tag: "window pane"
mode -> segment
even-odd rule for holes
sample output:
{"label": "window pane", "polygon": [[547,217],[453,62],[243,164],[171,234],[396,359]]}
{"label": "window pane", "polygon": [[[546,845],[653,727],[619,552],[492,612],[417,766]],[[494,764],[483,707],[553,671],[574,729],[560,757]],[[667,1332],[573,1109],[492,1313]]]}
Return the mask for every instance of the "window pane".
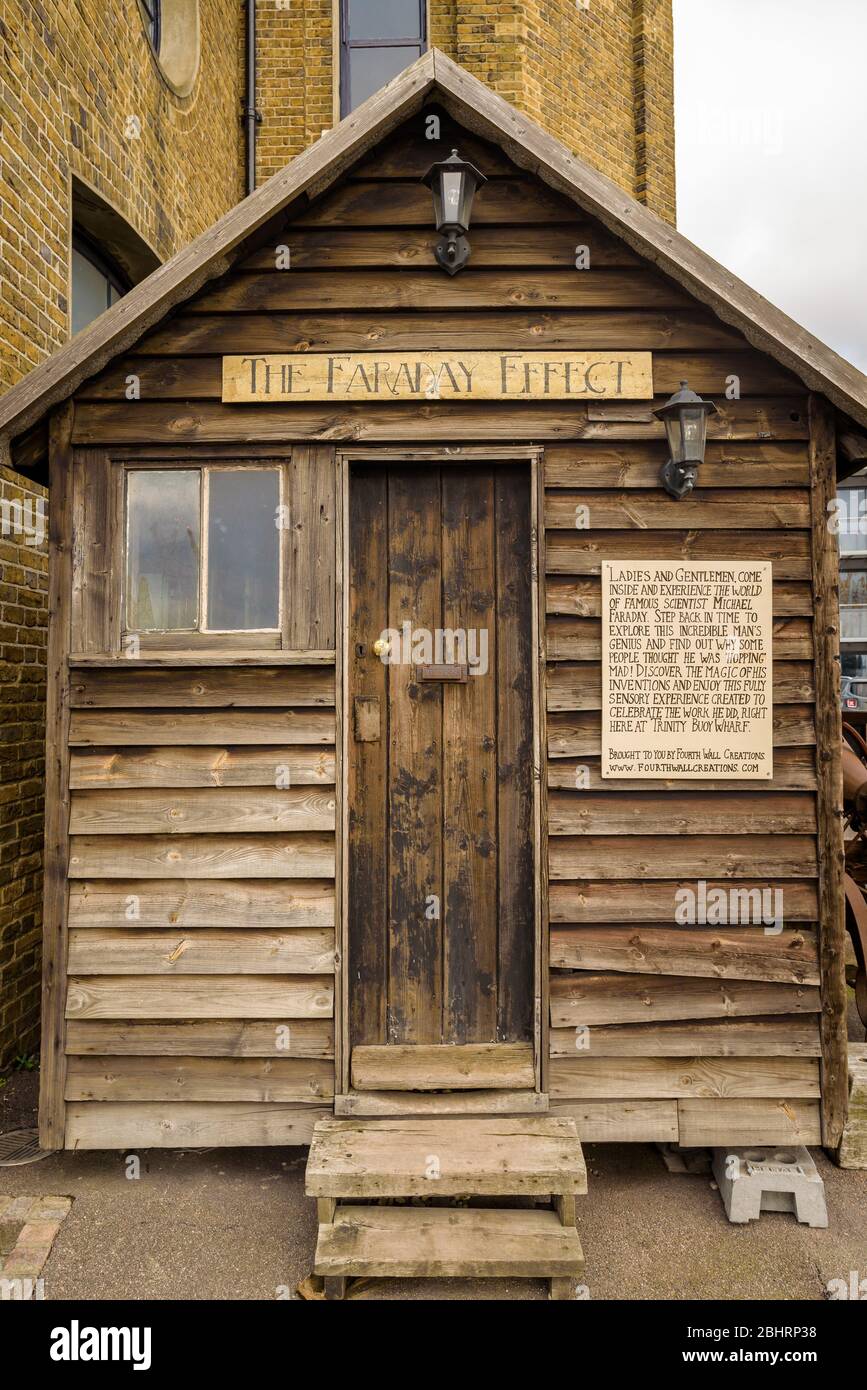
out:
{"label": "window pane", "polygon": [[110,283],[105,275],[77,249],[73,249],[71,267],[72,333],[76,334],[89,324],[109,306]]}
{"label": "window pane", "polygon": [[199,470],[149,470],[129,472],[127,480],[127,629],[132,631],[195,629],[198,619],[198,585],[200,537]]}
{"label": "window pane", "polygon": [[860,487],[840,488],[838,495],[839,506],[838,519],[840,524],[839,539],[839,551],[844,554],[861,553],[867,550],[867,489]]}
{"label": "window pane", "polygon": [[279,499],[279,472],[273,469],[252,469],[230,470],[212,469],[209,474],[208,565],[208,629],[220,630],[275,629],[279,621],[279,533],[277,525]]}
{"label": "window pane", "polygon": [[417,59],[421,53],[420,46],[355,48],[349,50],[350,82],[350,105],[353,110],[386,83]]}
{"label": "window pane", "polygon": [[420,29],[421,7],[419,0],[349,0],[349,39],[354,40],[365,40],[376,39],[385,40],[421,38]]}

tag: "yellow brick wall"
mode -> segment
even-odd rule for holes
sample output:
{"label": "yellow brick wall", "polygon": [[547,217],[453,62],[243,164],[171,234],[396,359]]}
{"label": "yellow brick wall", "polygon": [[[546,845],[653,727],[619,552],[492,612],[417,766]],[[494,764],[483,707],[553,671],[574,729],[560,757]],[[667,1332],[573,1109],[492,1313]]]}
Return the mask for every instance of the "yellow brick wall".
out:
{"label": "yellow brick wall", "polygon": [[[675,220],[672,0],[588,0],[587,9],[572,0],[429,0],[429,41],[537,121],[577,153],[670,222]],[[294,0],[284,9],[271,4],[260,7],[258,105],[264,118],[258,135],[257,178],[261,183],[334,123],[333,95],[336,56],[332,46],[332,0]]]}
{"label": "yellow brick wall", "polygon": [[[0,59],[3,65],[0,132],[0,391],[5,390],[64,341],[69,333],[70,179],[75,174],[123,217],[162,261],[169,257],[236,203],[242,194],[241,65],[242,8],[237,0],[201,0],[201,68],[190,96],[179,99],[164,82],[146,37],[137,0],[0,0]],[[0,525],[0,1065],[38,1046],[45,628],[47,551],[44,541],[33,547],[15,529],[16,512],[7,506],[5,528]],[[0,470],[0,502],[23,502],[38,491],[20,477]]]}

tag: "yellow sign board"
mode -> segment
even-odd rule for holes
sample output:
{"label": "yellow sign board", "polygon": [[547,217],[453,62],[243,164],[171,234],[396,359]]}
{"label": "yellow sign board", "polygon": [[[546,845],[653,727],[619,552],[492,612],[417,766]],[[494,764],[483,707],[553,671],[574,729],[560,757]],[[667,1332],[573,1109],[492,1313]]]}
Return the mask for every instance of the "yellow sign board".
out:
{"label": "yellow sign board", "polygon": [[602,778],[763,781],[773,776],[772,616],[772,563],[765,561],[636,560],[602,561]]}
{"label": "yellow sign board", "polygon": [[459,351],[408,353],[305,353],[229,356],[223,358],[222,400],[227,403],[321,401],[599,400],[604,399],[650,400],[653,396],[652,353],[603,350],[582,353]]}

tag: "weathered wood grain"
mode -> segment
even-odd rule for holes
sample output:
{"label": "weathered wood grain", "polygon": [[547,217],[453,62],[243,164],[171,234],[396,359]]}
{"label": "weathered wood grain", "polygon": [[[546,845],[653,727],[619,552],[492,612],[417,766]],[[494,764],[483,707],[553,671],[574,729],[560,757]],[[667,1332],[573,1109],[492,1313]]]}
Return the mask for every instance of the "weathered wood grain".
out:
{"label": "weathered wood grain", "polygon": [[532,1043],[473,1043],[453,1045],[357,1046],[352,1051],[352,1084],[355,1089],[366,1091],[423,1091],[507,1088],[532,1088],[534,1084]]}
{"label": "weathered wood grain", "polygon": [[719,1018],[700,1021],[615,1024],[552,1029],[550,1035],[551,1057],[567,1057],[589,1055],[597,1057],[748,1057],[819,1056],[821,1050],[817,1015],[782,1015],[768,1018]]}
{"label": "weathered wood grain", "polygon": [[310,1144],[316,1122],[331,1113],[329,1108],[285,1103],[215,1102],[142,1103],[137,1101],[122,1103],[73,1102],[67,1106],[67,1130],[65,1147],[72,1150],[161,1148],[184,1149],[226,1147],[297,1146]]}
{"label": "weathered wood grain", "polygon": [[72,794],[69,834],[126,836],[139,834],[252,833],[320,831],[333,831],[335,827],[335,798],[333,790],[287,787],[239,791],[229,788],[197,788],[171,791],[153,787],[142,788],[131,798],[124,789],[78,790]]}
{"label": "weathered wood grain", "polygon": [[651,825],[663,834],[679,835],[816,833],[815,797],[811,793],[750,791],[707,791],[688,790],[682,785],[676,792],[632,792],[627,796],[620,791],[600,791],[590,798],[581,791],[560,791],[549,794],[549,832],[552,836],[591,834],[641,835]]}
{"label": "weathered wood grain", "polygon": [[550,959],[551,968],[606,970],[715,978],[775,981],[786,983],[819,985],[817,939],[811,931],[784,929],[772,936],[761,927],[742,926],[722,929],[707,926],[694,928],[594,926],[560,927],[551,930]]}
{"label": "weathered wood grain", "polygon": [[284,934],[252,929],[242,931],[198,929],[186,935],[181,932],[121,931],[97,929],[69,931],[68,969],[72,975],[154,975],[173,976],[194,975],[325,974],[334,971],[334,931],[329,928],[298,928]]}
{"label": "weathered wood grain", "polygon": [[126,928],[130,930],[198,930],[225,924],[233,930],[282,929],[335,926],[335,886],[324,880],[295,881],[276,878],[270,881],[263,879],[168,880],[152,879],[74,879],[70,885],[69,922],[76,929]]}
{"label": "weathered wood grain", "polygon": [[334,706],[334,670],[316,668],[275,667],[214,669],[206,668],[198,670],[139,668],[132,662],[119,669],[75,670],[70,679],[70,702],[76,708],[188,708],[211,706],[215,708],[283,706]]}
{"label": "weathered wood grain", "polygon": [[327,977],[247,976],[220,977],[208,975],[168,981],[157,976],[107,976],[69,977],[65,1016],[70,1019],[169,1020],[198,1019],[272,1019],[289,1022],[296,1018],[330,1018],[333,1006],[333,981]]}
{"label": "weathered wood grain", "polygon": [[69,876],[74,879],[89,878],[275,878],[334,877],[334,838],[328,834],[276,834],[270,835],[207,834],[182,836],[146,835],[126,835],[121,843],[102,835],[73,836],[70,840]]}
{"label": "weathered wood grain", "polygon": [[115,748],[73,748],[70,761],[70,786],[72,790],[105,789],[256,787],[333,786],[335,781],[335,756],[333,750],[305,746],[225,747],[169,746],[144,747],[133,752]]}
{"label": "weathered wood grain", "polygon": [[330,1019],[292,1019],[290,1024],[266,1022],[222,1020],[141,1022],[70,1019],[67,1023],[66,1052],[72,1056],[135,1056],[147,1058],[166,1056],[239,1058],[244,1057],[334,1059],[334,1027]]}
{"label": "weathered wood grain", "polygon": [[69,1060],[67,1068],[66,1101],[133,1102],[140,1104],[154,1102],[291,1102],[323,1105],[333,1098],[334,1067],[332,1062],[312,1059],[201,1058],[107,1057],[78,1057]]}
{"label": "weathered wood grain", "polygon": [[569,975],[555,971],[551,981],[551,1023],[553,1028],[571,1028],[588,1025],[686,1019],[697,1019],[819,1012],[819,991],[812,987],[744,981],[716,981],[673,976],[627,975],[610,973]]}
{"label": "weathered wood grain", "polygon": [[216,709],[205,712],[185,709],[177,713],[113,709],[83,710],[72,711],[69,740],[74,747],[130,745],[209,746],[216,749],[214,756],[220,757],[223,743],[239,746],[276,744],[280,743],[333,745],[335,741],[335,716],[333,710],[246,709],[242,711]]}
{"label": "weathered wood grain", "polygon": [[679,1143],[684,1146],[714,1147],[719,1145],[740,1146],[818,1145],[821,1141],[821,1109],[819,1103],[795,1099],[767,1099],[711,1100],[677,1100]]}
{"label": "weathered wood grain", "polygon": [[683,1060],[649,1057],[622,1059],[577,1055],[567,1059],[555,1058],[550,1067],[550,1094],[552,1099],[586,1099],[607,1100],[614,1095],[624,1099],[718,1099],[791,1097],[812,1098],[819,1096],[818,1060],[811,1058],[712,1058]]}

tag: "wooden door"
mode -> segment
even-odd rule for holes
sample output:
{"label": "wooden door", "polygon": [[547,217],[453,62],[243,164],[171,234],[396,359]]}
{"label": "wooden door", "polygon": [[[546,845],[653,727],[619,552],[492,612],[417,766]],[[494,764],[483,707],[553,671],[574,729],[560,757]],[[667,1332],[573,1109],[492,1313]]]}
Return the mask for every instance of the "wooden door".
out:
{"label": "wooden door", "polygon": [[[528,1042],[533,1037],[534,965],[533,702],[529,465],[354,466],[349,491],[350,611],[348,641],[349,954],[348,979],[351,1045]],[[389,642],[388,652],[376,653],[377,643]]]}

